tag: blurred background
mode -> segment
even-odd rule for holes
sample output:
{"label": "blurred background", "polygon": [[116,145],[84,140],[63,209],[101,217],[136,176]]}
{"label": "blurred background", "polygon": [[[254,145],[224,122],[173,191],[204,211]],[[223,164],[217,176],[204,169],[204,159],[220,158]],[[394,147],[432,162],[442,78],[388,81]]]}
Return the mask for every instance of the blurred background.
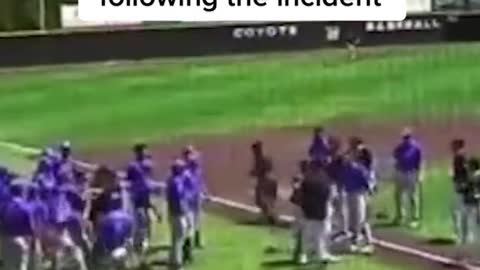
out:
{"label": "blurred background", "polygon": [[[167,27],[186,26],[197,23],[179,22],[144,22],[140,21],[123,23],[108,21],[110,22],[87,22],[81,21],[78,17],[77,0],[0,0],[0,31],[4,32],[13,31],[44,30],[67,29],[71,30],[76,29],[112,27],[130,27],[163,26]],[[454,12],[471,12],[480,11],[480,0],[407,0],[407,8],[409,14],[416,14]],[[229,22],[210,22],[214,24],[227,23]]]}

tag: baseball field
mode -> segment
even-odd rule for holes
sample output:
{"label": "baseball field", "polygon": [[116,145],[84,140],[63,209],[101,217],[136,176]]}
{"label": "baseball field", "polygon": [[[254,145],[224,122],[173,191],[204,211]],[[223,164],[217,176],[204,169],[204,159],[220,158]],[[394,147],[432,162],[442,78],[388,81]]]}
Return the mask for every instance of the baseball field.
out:
{"label": "baseball field", "polygon": [[[129,159],[129,147],[134,141],[143,140],[149,142],[158,165],[158,177],[162,178],[169,161],[184,144],[195,143],[203,152],[210,191],[215,195],[246,203],[252,203],[252,182],[246,176],[250,165],[249,144],[259,138],[264,140],[268,151],[274,160],[275,171],[281,180],[283,198],[288,195],[289,180],[295,171],[296,161],[304,157],[309,141],[312,126],[322,124],[332,133],[346,137],[353,135],[363,136],[377,155],[382,183],[373,207],[375,213],[391,214],[393,203],[389,182],[392,168],[390,153],[399,139],[399,133],[405,125],[413,127],[426,152],[428,161],[423,190],[423,226],[416,231],[379,227],[378,233],[388,238],[428,246],[429,238],[452,237],[450,183],[448,179],[448,142],[455,136],[465,137],[471,154],[480,149],[477,144],[480,126],[477,122],[480,80],[480,44],[458,44],[454,45],[362,49],[358,61],[349,61],[345,51],[333,50],[298,53],[252,55],[224,57],[159,60],[122,63],[106,63],[0,71],[0,140],[33,146],[49,145],[66,138],[72,141],[82,159],[112,164],[120,168]],[[232,236],[218,239],[246,249],[254,255],[258,265],[259,255],[243,243],[243,234],[265,237],[262,229],[239,226],[226,226],[230,221],[213,216],[209,222],[226,230],[238,230],[239,239]],[[18,153],[7,144],[0,155],[2,161],[16,159]],[[288,203],[282,202],[279,208],[289,212]],[[254,267],[237,262],[246,270]],[[368,265],[377,261],[361,260]],[[383,226],[389,219],[377,221]]]}

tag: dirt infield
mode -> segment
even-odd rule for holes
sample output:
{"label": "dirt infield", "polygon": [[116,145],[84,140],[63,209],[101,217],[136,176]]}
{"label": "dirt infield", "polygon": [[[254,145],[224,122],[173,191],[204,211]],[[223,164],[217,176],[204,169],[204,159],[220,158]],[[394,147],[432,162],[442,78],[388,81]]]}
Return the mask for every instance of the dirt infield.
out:
{"label": "dirt infield", "polygon": [[[299,160],[305,157],[311,136],[311,128],[288,128],[268,130],[256,130],[248,131],[243,135],[232,135],[202,136],[181,138],[165,144],[160,143],[151,146],[152,153],[156,161],[156,178],[164,179],[169,164],[185,145],[191,143],[197,146],[202,153],[206,177],[210,192],[215,195],[246,203],[252,203],[252,194],[251,190],[253,182],[248,175],[251,164],[250,144],[257,139],[264,140],[267,153],[274,159],[275,173],[280,180],[282,188],[282,195],[288,195],[290,179],[296,171],[296,165]],[[476,122],[470,119],[449,119],[449,121],[442,120],[430,121],[398,121],[391,123],[368,121],[345,121],[333,123],[326,126],[330,133],[346,138],[352,135],[362,136],[371,147],[378,157],[379,174],[386,176],[391,172],[391,163],[390,154],[394,146],[398,141],[401,130],[406,126],[411,126],[425,149],[428,161],[435,161],[444,160],[449,157],[448,148],[448,142],[454,137],[464,137],[472,151],[480,151],[480,139],[475,135],[480,134],[480,122]],[[81,157],[88,161],[104,163],[120,168],[126,164],[130,157],[130,149],[90,149],[81,153]],[[287,205],[283,205],[281,209],[288,209]]]}

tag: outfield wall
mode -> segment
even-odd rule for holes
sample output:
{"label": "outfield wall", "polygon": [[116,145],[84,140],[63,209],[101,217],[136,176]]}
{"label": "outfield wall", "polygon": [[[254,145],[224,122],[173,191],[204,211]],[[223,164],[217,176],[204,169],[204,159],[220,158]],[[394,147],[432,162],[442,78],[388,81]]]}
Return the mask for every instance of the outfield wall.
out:
{"label": "outfield wall", "polygon": [[313,22],[267,23],[164,29],[117,29],[110,31],[40,33],[28,35],[15,35],[0,37],[0,65],[5,67],[73,63],[114,60],[134,60],[161,57],[218,55],[225,54],[259,52],[300,50],[341,47],[345,46],[345,41],[354,39],[359,40],[361,45],[368,46],[398,44],[432,43],[450,41],[480,40],[480,15],[464,16],[426,15],[415,15],[402,22]]}

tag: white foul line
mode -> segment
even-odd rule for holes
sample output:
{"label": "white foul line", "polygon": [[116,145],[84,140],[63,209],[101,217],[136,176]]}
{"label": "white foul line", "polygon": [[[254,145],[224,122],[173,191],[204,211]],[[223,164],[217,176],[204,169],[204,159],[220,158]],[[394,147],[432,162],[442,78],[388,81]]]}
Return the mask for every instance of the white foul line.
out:
{"label": "white foul line", "polygon": [[[388,250],[413,256],[429,261],[445,265],[461,266],[458,261],[450,258],[423,251],[391,242],[374,238],[373,243],[378,246]],[[256,207],[242,203],[219,197],[214,196],[210,196],[210,201],[224,206],[256,214],[260,214],[260,209]],[[37,148],[27,147],[18,144],[7,142],[0,142],[0,147],[10,148],[10,149],[28,154],[38,154],[42,151]],[[91,170],[97,167],[95,164],[88,163],[81,161],[74,161],[80,166]],[[279,217],[282,222],[290,223],[294,221],[294,217],[286,215],[282,215]],[[472,265],[466,264],[462,265],[465,269],[472,270],[480,270],[480,267],[476,267]]]}

